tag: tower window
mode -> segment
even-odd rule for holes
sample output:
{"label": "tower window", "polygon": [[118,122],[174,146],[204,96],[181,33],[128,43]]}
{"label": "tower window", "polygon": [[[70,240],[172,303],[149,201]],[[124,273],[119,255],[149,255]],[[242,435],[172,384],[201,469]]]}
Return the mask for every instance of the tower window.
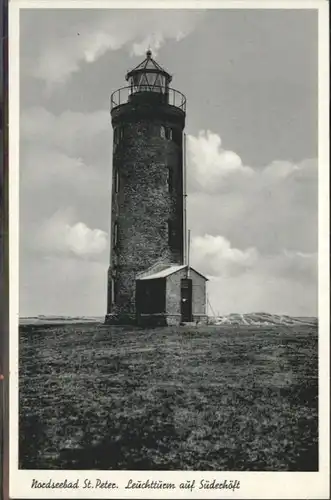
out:
{"label": "tower window", "polygon": [[168,188],[168,192],[171,193],[173,188],[173,172],[172,167],[168,167],[168,176],[167,180]]}
{"label": "tower window", "polygon": [[172,128],[168,127],[166,130],[166,138],[170,140],[172,140]]}
{"label": "tower window", "polygon": [[114,248],[116,248],[118,243],[118,224],[117,220],[114,224],[113,235],[113,244]]}
{"label": "tower window", "polygon": [[118,282],[116,278],[113,278],[112,281],[112,302],[115,306],[117,304],[118,300]]}
{"label": "tower window", "polygon": [[161,126],[160,129],[160,134],[161,138],[166,138],[166,130],[164,126]]}
{"label": "tower window", "polygon": [[112,304],[116,303],[115,296],[115,281],[116,280],[112,279],[111,284],[111,302]]}
{"label": "tower window", "polygon": [[118,143],[119,139],[119,127],[116,127],[114,130],[114,135],[113,140],[115,147]]}
{"label": "tower window", "polygon": [[117,146],[124,137],[125,133],[124,132],[124,127],[116,127],[114,130],[114,139],[113,137],[114,146]]}
{"label": "tower window", "polygon": [[116,169],[115,174],[115,193],[118,193],[119,191],[119,181],[120,183],[119,173],[118,169]]}
{"label": "tower window", "polygon": [[180,146],[182,143],[182,132],[179,130],[174,129],[173,132],[172,136],[175,143]]}

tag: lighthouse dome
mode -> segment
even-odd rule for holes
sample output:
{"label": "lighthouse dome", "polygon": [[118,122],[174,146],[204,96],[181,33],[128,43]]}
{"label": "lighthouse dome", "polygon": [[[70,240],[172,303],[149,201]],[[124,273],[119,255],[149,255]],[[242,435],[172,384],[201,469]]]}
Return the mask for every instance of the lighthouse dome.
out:
{"label": "lighthouse dome", "polygon": [[136,67],[127,73],[126,79],[130,84],[132,92],[150,92],[167,93],[172,78],[170,74],[164,69],[153,59],[151,50],[149,49],[146,53],[146,58]]}

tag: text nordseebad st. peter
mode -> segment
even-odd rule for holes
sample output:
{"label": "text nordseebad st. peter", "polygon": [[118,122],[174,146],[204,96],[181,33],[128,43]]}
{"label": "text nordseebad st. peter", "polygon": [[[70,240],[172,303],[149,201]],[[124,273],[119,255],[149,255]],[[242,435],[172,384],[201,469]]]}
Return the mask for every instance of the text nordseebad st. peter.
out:
{"label": "text nordseebad st. peter", "polygon": [[[201,489],[207,490],[214,489],[225,489],[233,490],[240,489],[240,481],[236,480],[221,480],[217,481],[216,479],[210,480],[203,479],[199,481],[189,480],[181,482],[177,485],[174,483],[157,480],[151,480],[147,479],[142,481],[138,480],[129,479],[124,488],[125,489],[176,489],[177,486],[180,489]],[[70,481],[66,479],[63,481],[55,481],[51,479],[44,482],[33,479],[32,481],[31,488],[44,489],[117,489],[119,486],[114,481],[97,479],[93,481],[89,479]]]}

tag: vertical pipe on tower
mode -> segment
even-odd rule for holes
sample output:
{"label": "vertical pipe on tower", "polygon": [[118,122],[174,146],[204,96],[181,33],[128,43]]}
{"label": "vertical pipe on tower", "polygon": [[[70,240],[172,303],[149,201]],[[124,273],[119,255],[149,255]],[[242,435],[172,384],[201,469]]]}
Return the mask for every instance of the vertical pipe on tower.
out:
{"label": "vertical pipe on tower", "polygon": [[183,243],[184,251],[183,250],[184,264],[186,265],[188,264],[187,245],[187,211],[186,204],[187,200],[186,183],[186,135],[184,132],[183,149],[183,239],[184,239]]}
{"label": "vertical pipe on tower", "polygon": [[187,248],[187,278],[191,277],[190,276],[190,238],[191,240],[190,230],[188,230],[187,235],[188,233],[187,239],[188,237]]}

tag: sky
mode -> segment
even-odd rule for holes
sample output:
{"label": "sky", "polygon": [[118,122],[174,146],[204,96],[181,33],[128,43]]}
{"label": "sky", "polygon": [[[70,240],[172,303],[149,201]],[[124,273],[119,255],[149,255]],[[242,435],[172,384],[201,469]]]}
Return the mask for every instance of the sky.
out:
{"label": "sky", "polygon": [[109,263],[109,246],[112,134],[109,110],[110,93],[125,84],[125,74],[144,59],[146,48],[151,47],[155,59],[173,75],[172,86],[187,96],[186,132],[187,136],[188,224],[191,231],[191,265],[208,276],[208,299],[215,314],[263,312],[304,316],[317,315],[317,137],[317,11],[236,9],[202,10],[23,9],[20,16],[20,316],[56,314],[102,316],[106,313],[107,270]]}

